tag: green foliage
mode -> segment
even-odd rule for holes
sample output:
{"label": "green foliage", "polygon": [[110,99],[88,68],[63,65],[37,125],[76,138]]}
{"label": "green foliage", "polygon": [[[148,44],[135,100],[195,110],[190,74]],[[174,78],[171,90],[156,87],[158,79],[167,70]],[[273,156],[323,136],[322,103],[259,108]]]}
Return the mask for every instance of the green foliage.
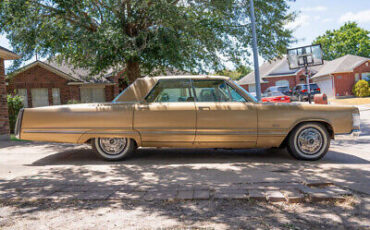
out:
{"label": "green foliage", "polygon": [[227,76],[234,80],[238,80],[246,75],[252,71],[252,69],[248,66],[240,65],[239,67],[234,70],[230,70],[226,69],[216,72],[217,75]]}
{"label": "green foliage", "polygon": [[19,112],[22,107],[23,109],[23,104],[22,99],[20,96],[14,95],[7,95],[7,99],[9,118],[10,128],[10,132],[13,133],[14,131],[16,120]]}
{"label": "green foliage", "polygon": [[73,99],[69,100],[68,99],[67,104],[80,104],[81,102],[77,100]]}
{"label": "green foliage", "polygon": [[[206,73],[212,70],[216,71],[224,69],[222,57],[234,63],[247,63],[247,59],[250,55],[251,31],[249,16],[249,0],[217,0],[213,1],[193,0],[123,0],[9,0],[0,2],[0,32],[6,33],[14,50],[23,57],[14,67],[34,56],[36,51],[41,57],[49,57],[58,56],[59,61],[65,60],[77,67],[84,67],[92,70],[92,74],[101,73],[112,68],[119,70],[126,65],[129,81],[136,79],[141,73],[145,74],[150,72],[158,66],[170,67],[181,71]],[[266,60],[284,54],[287,46],[292,42],[292,31],[283,26],[294,19],[296,13],[289,13],[288,0],[254,0],[257,25],[259,52]]]}
{"label": "green foliage", "polygon": [[360,80],[354,85],[353,90],[353,92],[355,96],[360,97],[366,97],[370,96],[370,89],[369,82],[364,80]]}
{"label": "green foliage", "polygon": [[357,23],[353,22],[348,22],[338,29],[339,30],[326,31],[324,35],[318,36],[312,44],[321,44],[323,49],[324,55],[324,60],[332,60],[347,54],[357,55],[365,57],[370,57],[370,39],[369,35],[370,31],[358,27]]}

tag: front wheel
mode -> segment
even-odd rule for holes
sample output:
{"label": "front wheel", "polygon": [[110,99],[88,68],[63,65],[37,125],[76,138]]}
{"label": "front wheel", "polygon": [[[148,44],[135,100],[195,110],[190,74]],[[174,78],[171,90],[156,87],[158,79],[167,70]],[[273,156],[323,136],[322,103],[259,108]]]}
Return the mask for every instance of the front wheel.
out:
{"label": "front wheel", "polygon": [[129,157],[135,150],[135,143],[132,139],[124,138],[95,138],[92,143],[93,147],[98,155],[104,159],[109,161],[122,160]]}
{"label": "front wheel", "polygon": [[329,134],[327,130],[324,126],[319,123],[308,123],[302,124],[295,128],[290,135],[288,141],[288,150],[291,155],[297,159],[302,160],[308,160],[312,161],[321,159],[325,156],[329,148],[330,144],[330,138]]}

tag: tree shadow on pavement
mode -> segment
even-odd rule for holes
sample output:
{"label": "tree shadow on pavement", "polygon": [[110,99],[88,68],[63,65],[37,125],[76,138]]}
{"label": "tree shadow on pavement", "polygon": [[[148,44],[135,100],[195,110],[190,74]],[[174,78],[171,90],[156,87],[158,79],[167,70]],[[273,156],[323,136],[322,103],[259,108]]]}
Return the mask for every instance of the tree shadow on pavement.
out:
{"label": "tree shadow on pavement", "polygon": [[[245,183],[254,184],[272,184],[298,182],[307,178],[311,178],[338,183],[344,187],[370,180],[369,170],[365,167],[330,167],[331,164],[357,164],[367,166],[369,161],[349,154],[331,151],[323,160],[315,162],[304,162],[293,159],[286,151],[266,150],[163,149],[140,149],[134,157],[122,162],[106,162],[97,157],[89,147],[69,148],[65,149],[57,147],[54,154],[48,155],[29,164],[28,167],[40,167],[35,175],[0,181],[0,196],[2,200],[1,206],[17,206],[10,214],[14,218],[26,216],[36,216],[41,212],[49,213],[61,210],[75,215],[96,215],[95,211],[106,208],[127,213],[141,212],[141,222],[148,215],[156,215],[159,221],[169,219],[179,224],[171,227],[196,226],[221,226],[226,229],[243,228],[287,228],[298,227],[302,229],[332,228],[335,226],[347,228],[361,228],[369,224],[368,215],[370,206],[366,196],[360,195],[359,203],[353,206],[345,207],[328,204],[317,204],[307,203],[296,205],[262,203],[244,200],[219,200],[175,201],[171,202],[140,200],[105,200],[120,191],[148,191],[147,187],[163,191],[168,191],[182,187],[192,188],[197,187],[212,190],[215,186]],[[11,198],[43,198],[67,195],[71,196],[71,200],[50,199],[46,201],[32,202],[10,201]],[[90,200],[83,196],[90,190],[96,191],[98,198]],[[152,228],[157,225],[146,226],[143,222],[140,228]]]}
{"label": "tree shadow on pavement", "polygon": [[[145,221],[145,215],[157,215],[159,220],[170,219],[182,226],[193,226],[200,227],[211,224],[215,226],[221,225],[226,229],[243,228],[269,228],[273,227],[282,228],[298,227],[302,229],[332,228],[335,226],[354,229],[364,227],[368,223],[369,203],[360,198],[358,205],[347,207],[336,206],[332,204],[315,204],[307,203],[296,205],[274,204],[241,200],[174,201],[170,202],[138,200],[86,200],[82,198],[70,201],[54,200],[26,202],[20,203],[2,202],[2,206],[18,206],[10,214],[13,220],[25,216],[37,216],[42,212],[49,213],[62,210],[59,215],[86,213],[95,216],[94,210],[105,208],[110,208],[112,212],[122,210],[128,215],[132,212],[140,211],[144,217],[137,221]],[[233,183],[229,179],[233,178],[250,179],[250,169],[255,169],[259,166],[247,166],[239,169],[235,167],[209,169],[202,166],[157,167],[149,165],[139,167],[120,165],[112,165],[111,170],[87,169],[82,167],[66,168],[61,167],[40,171],[37,178],[21,178],[9,181],[0,182],[1,197],[16,197],[23,198],[52,196],[61,191],[73,188],[70,192],[73,196],[83,195],[85,191],[81,187],[109,195],[120,189],[131,190],[140,190],[145,186],[153,186],[164,191],[172,190],[175,184],[180,185],[185,185],[189,184],[211,189],[217,183]],[[347,175],[362,174],[366,172],[361,169],[331,169],[330,175],[337,175],[342,178]],[[264,174],[265,183],[275,179],[275,174]],[[300,174],[304,172],[305,165],[301,165],[295,168]],[[148,228],[160,227],[160,221],[155,225]],[[47,225],[52,226],[53,217]],[[143,228],[148,226],[136,223]],[[132,219],[131,225],[136,222]],[[370,180],[369,175],[365,179]],[[53,194],[47,193],[53,190]],[[95,221],[94,217],[89,221]],[[79,188],[77,192],[73,189]]]}

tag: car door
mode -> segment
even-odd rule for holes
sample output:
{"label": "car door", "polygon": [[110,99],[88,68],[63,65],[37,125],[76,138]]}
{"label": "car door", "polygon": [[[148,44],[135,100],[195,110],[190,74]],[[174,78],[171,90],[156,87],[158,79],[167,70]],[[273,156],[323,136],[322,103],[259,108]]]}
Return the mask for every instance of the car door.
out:
{"label": "car door", "polygon": [[223,80],[208,80],[193,79],[193,85],[196,97],[197,127],[195,141],[195,145],[202,147],[239,148],[246,147],[253,147],[256,145],[257,135],[257,111],[254,103],[248,101],[238,93],[238,91],[232,87]]}
{"label": "car door", "polygon": [[140,133],[143,146],[178,147],[188,147],[193,145],[195,134],[196,115],[194,97],[190,79],[160,79],[145,99],[145,102],[137,104],[134,113],[134,128]]}

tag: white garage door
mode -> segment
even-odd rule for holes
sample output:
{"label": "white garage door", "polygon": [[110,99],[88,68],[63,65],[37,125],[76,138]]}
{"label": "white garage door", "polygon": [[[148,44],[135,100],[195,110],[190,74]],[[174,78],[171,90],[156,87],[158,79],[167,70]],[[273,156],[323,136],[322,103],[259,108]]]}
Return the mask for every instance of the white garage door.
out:
{"label": "white garage door", "polygon": [[289,88],[289,81],[287,80],[278,80],[280,81],[276,81],[275,84],[277,86],[288,86]]}
{"label": "white garage door", "polygon": [[324,93],[328,96],[326,97],[334,97],[333,86],[331,77],[327,77],[327,78],[320,79],[319,81],[315,81],[321,90],[321,93]]}

